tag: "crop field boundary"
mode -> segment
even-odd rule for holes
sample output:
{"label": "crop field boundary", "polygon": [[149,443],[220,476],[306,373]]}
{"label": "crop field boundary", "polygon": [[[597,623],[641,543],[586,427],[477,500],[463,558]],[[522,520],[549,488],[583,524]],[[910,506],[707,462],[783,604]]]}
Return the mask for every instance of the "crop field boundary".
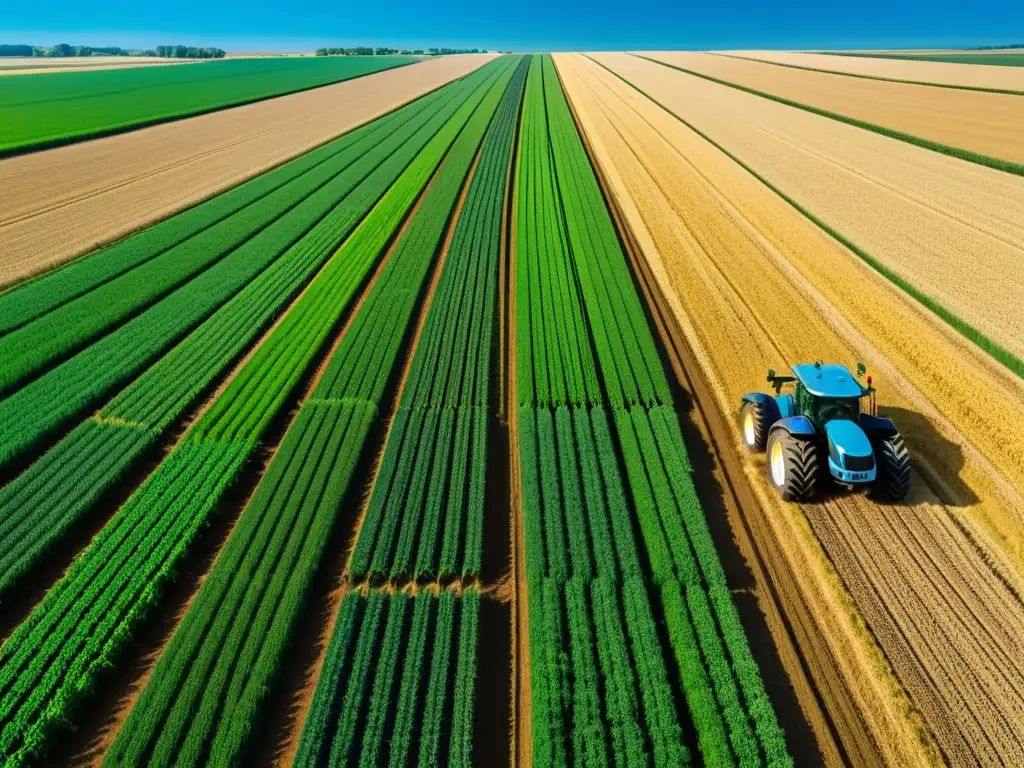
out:
{"label": "crop field boundary", "polygon": [[[147,221],[130,231],[72,256],[55,267],[43,270],[0,288],[1,298],[33,282],[52,276],[72,264],[80,263],[99,254],[105,249],[118,244],[173,217],[187,212],[211,200],[217,196],[235,189],[300,157],[323,147],[369,124],[386,117],[446,87],[462,80],[478,71],[479,68],[437,85],[376,115],[369,116],[362,122],[346,129],[335,135],[317,142],[279,161],[260,166],[243,177],[216,188],[203,198],[194,201],[183,207]],[[213,222],[195,233],[199,234],[218,223]],[[96,286],[96,288],[117,277],[113,275]],[[350,78],[347,82],[360,78]]]}
{"label": "crop field boundary", "polygon": [[628,54],[643,60],[724,86],[732,88],[788,106],[796,108],[824,117],[945,155],[1015,175],[1024,177],[1024,165],[940,143],[878,125],[807,105],[678,66],[637,54]]}
{"label": "crop field boundary", "polygon": [[[798,580],[766,523],[735,449],[726,420],[716,407],[707,408],[706,403],[715,403],[692,352],[644,258],[638,242],[598,160],[566,90],[567,100],[603,195],[612,216],[636,285],[642,293],[659,349],[674,373],[677,386],[692,406],[685,412],[676,407],[687,443],[706,447],[708,471],[694,473],[702,503],[709,499],[708,511],[722,509],[756,587],[758,601],[781,663],[827,764],[885,765],[881,753],[817,629],[815,620],[802,600]],[[812,762],[819,758],[813,745],[801,757]],[[699,451],[692,451],[692,458],[700,458]]]}
{"label": "crop field boundary", "polygon": [[[368,72],[327,83],[300,87],[270,95],[242,100],[195,111],[185,111],[161,117],[74,135],[54,137],[39,142],[0,149],[0,159],[21,155],[30,154],[40,151],[130,132],[141,129],[248,105],[271,99],[295,94],[352,81],[383,72],[415,65],[422,61],[410,61],[385,69]],[[75,73],[51,73],[55,74],[77,74]]]}
{"label": "crop field boundary", "polygon": [[[910,85],[1008,95],[1024,96],[1024,91],[1005,89],[989,88],[978,86],[969,86],[945,83],[919,81],[885,77],[877,75],[868,75],[860,73],[844,72],[782,62],[777,62],[759,58],[740,56],[722,52],[707,52],[708,55],[748,62],[756,62],[768,65],[838,76]],[[648,58],[639,54],[634,54],[644,58]]]}
{"label": "crop field boundary", "polygon": [[1024,379],[1024,361],[1006,348],[989,338],[983,333],[900,276],[796,201],[743,161],[694,125],[634,84],[592,57],[586,57],[600,66],[660,107],[736,163],[756,179],[888,280],[935,314],[949,326],[1018,376]]}

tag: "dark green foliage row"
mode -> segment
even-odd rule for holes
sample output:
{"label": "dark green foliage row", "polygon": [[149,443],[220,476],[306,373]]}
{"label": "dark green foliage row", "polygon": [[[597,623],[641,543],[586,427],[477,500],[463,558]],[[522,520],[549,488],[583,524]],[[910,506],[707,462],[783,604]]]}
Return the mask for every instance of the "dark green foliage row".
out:
{"label": "dark green foliage row", "polygon": [[[6,334],[159,255],[267,196],[279,188],[338,155],[360,140],[372,135],[381,139],[423,109],[436,109],[443,100],[439,90],[386,115],[191,208],[187,209],[119,242],[72,261],[39,277],[0,293],[0,334]],[[449,91],[454,84],[440,90]]]}
{"label": "dark green foliage row", "polygon": [[146,686],[106,759],[113,765],[227,765],[241,763],[273,685],[284,652],[294,632],[368,434],[420,290],[443,237],[449,214],[512,71],[503,61],[496,78],[489,79],[472,101],[479,105],[469,119],[323,373],[321,380],[300,410],[227,543]]}
{"label": "dark green foliage row", "polygon": [[[114,387],[124,384],[247,285],[214,323],[229,322],[240,328],[246,344],[261,328],[260,311],[239,327],[237,313],[251,311],[268,289],[294,294],[387,192],[423,148],[433,139],[487,73],[481,70],[452,87],[436,112],[421,113],[398,129],[376,150],[365,156],[314,196],[266,228],[256,238],[125,324],[0,402],[0,466],[32,449],[45,436],[93,406]],[[119,405],[110,415],[131,421],[162,418],[158,412],[174,392],[146,393],[138,403],[133,396]],[[177,374],[180,366],[207,371],[206,360],[194,348],[162,365]],[[162,374],[149,377],[149,384],[161,388],[169,379]],[[230,344],[236,338],[220,329],[211,335]],[[403,200],[391,195],[385,204],[401,208]],[[362,262],[356,260],[348,266],[361,274]],[[189,385],[198,385],[200,377],[188,379]],[[208,339],[211,329],[196,332]],[[263,310],[264,323],[274,313]],[[420,178],[427,172],[422,167],[417,172]]]}
{"label": "dark green foliage row", "polygon": [[350,575],[357,580],[366,577],[387,578],[400,582],[411,577],[473,577],[480,574],[487,457],[492,336],[497,320],[497,295],[503,201],[528,61],[522,60],[505,94],[484,143],[417,346],[349,566]]}
{"label": "dark green foliage row", "polygon": [[[82,424],[0,492],[0,595],[4,594],[46,557],[47,549],[93,508],[102,493],[116,484],[125,471],[188,408],[218,374],[222,373],[256,338],[330,256],[334,243],[311,240],[310,247],[293,247],[98,412],[96,416]],[[471,91],[472,80],[468,86],[453,85],[430,111],[437,114],[417,117],[419,127],[404,125],[395,133],[404,134],[408,140],[395,155],[401,160],[413,158]],[[343,213],[344,202],[335,213],[345,216],[348,230],[375,202],[370,194],[363,195],[359,195]],[[401,168],[387,168],[385,174],[374,174],[364,182],[379,190],[401,172]],[[409,138],[406,128],[416,128]]]}
{"label": "dark green foliage row", "polygon": [[[684,742],[658,739],[678,731],[678,710],[669,679],[681,689],[704,762],[717,765],[790,765],[790,758],[734,605],[699,502],[665,374],[624,255],[550,60],[546,56],[535,78],[542,81],[554,181],[568,236],[563,258],[577,278],[588,348],[594,350],[602,397],[585,408],[551,408],[540,398],[521,406],[518,417],[534,695],[534,760],[543,765],[603,762],[593,751],[595,741],[611,751],[613,762],[627,762],[634,752],[659,765],[680,764]],[[615,644],[594,634],[601,610],[624,614],[632,656],[624,666],[635,673],[644,715],[628,739],[616,730],[614,707],[596,708],[588,690],[598,678],[593,653],[610,653]],[[618,608],[590,605],[572,593],[602,584],[623,595]],[[538,271],[527,286],[517,283],[517,303],[525,302],[547,275]],[[537,357],[535,336],[518,333],[518,355]],[[532,155],[521,147],[520,180]],[[542,97],[528,88],[528,99]],[[605,672],[604,689],[612,685]]]}
{"label": "dark green foliage row", "polygon": [[[507,65],[500,60],[485,70],[485,79],[426,146],[369,215],[328,262],[278,326],[154,473],[148,478],[1,648],[0,660],[0,757],[14,761],[34,757],[73,720],[77,706],[90,694],[157,602],[161,591],[243,464],[254,452],[265,429],[309,367],[351,299],[477,107]],[[364,401],[373,391],[359,391]],[[320,385],[332,380],[328,371]],[[369,368],[379,378],[387,375]]]}
{"label": "dark green foliage row", "polygon": [[[397,173],[449,114],[415,108],[406,121],[392,115],[384,133],[370,131],[341,151],[248,206],[172,248],[0,338],[0,393],[11,389],[140,312],[190,280],[226,262],[245,262],[252,272],[271,261],[317,227],[325,219],[330,222],[336,207],[362,186],[373,186],[377,195],[354,194],[364,205],[387,189],[381,184],[397,177]],[[198,302],[192,314],[200,319],[206,306]],[[372,175],[376,183],[364,184]]]}
{"label": "dark green foliage row", "polygon": [[131,68],[78,72],[37,74],[29,78],[6,76],[0,84],[0,155],[72,142],[313,88],[417,62],[415,57],[378,57],[237,59],[198,64]]}
{"label": "dark green foliage row", "polygon": [[[443,101],[435,94],[401,112],[384,118],[382,128],[371,123],[336,152],[268,193],[203,230],[26,324],[0,337],[0,392],[9,391],[132,317],[228,256],[258,262],[257,253],[274,257],[324,217],[388,158],[417,134]],[[108,263],[126,249],[109,250],[90,257],[82,265],[108,269]],[[60,270],[37,284],[68,285],[65,280],[56,280],[68,270]],[[16,290],[6,303],[16,309],[23,304]],[[142,238],[144,251],[150,251],[152,237]],[[285,216],[291,227],[278,222]],[[76,270],[79,277],[88,270]]]}
{"label": "dark green foliage row", "polygon": [[350,593],[343,601],[299,745],[294,765],[299,768],[352,765],[371,766],[439,766],[445,753],[452,768],[470,767],[479,626],[480,594],[469,588],[459,597],[446,588],[438,597],[424,591],[413,597],[401,592],[390,596],[378,591]]}

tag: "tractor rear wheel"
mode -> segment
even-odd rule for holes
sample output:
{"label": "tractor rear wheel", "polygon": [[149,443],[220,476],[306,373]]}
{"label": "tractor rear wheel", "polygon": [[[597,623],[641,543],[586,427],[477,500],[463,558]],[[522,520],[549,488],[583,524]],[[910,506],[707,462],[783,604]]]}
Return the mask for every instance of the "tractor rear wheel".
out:
{"label": "tractor rear wheel", "polygon": [[900,434],[896,433],[881,439],[876,446],[876,456],[877,474],[875,483],[877,491],[890,500],[899,501],[905,498],[909,490],[911,478],[911,470],[909,460],[909,452]]}
{"label": "tractor rear wheel", "polygon": [[813,441],[794,437],[783,429],[778,429],[769,436],[767,447],[767,472],[769,481],[776,489],[784,500],[800,502],[808,500],[812,495],[819,481],[819,451]]}
{"label": "tractor rear wheel", "polygon": [[751,452],[760,452],[765,450],[769,431],[776,418],[764,404],[751,402],[744,402],[741,414],[741,428],[744,442]]}

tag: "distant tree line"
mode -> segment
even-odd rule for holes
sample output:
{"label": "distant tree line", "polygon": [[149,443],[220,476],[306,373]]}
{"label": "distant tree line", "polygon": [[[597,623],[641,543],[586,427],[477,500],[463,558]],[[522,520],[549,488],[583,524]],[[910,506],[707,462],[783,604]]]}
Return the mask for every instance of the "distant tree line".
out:
{"label": "distant tree line", "polygon": [[439,48],[419,49],[399,49],[383,47],[352,47],[348,48],[320,48],[316,50],[316,56],[359,55],[390,55],[394,54],[413,55],[442,55],[468,53],[481,53],[481,49],[474,48],[470,49]]}
{"label": "distant tree line", "polygon": [[212,47],[198,47],[179,45],[162,45],[156,47],[154,51],[146,51],[143,55],[171,58],[198,59],[209,59],[222,58],[227,54],[223,49]]}
{"label": "distant tree line", "polygon": [[225,53],[224,49],[208,47],[194,47],[181,45],[157,46],[155,50],[131,51],[118,47],[72,46],[66,43],[60,43],[49,48],[37,46],[0,44],[0,56],[16,57],[86,57],[95,55],[110,56],[142,56],[199,59],[223,58]]}

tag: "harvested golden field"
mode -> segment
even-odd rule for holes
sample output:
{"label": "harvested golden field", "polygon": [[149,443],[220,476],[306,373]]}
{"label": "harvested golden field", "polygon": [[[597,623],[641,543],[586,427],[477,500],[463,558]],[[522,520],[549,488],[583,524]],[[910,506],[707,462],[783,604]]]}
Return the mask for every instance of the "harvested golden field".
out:
{"label": "harvested golden field", "polygon": [[1024,271],[1019,269],[1024,248],[1024,178],[949,157],[696,77],[626,54],[596,54],[592,57],[686,120],[790,198],[924,294],[1021,359],[1024,355],[1024,313],[1008,311],[1024,292]]}
{"label": "harvested golden field", "polygon": [[482,54],[443,58],[358,79],[115,136],[0,160],[0,186],[5,190],[0,211],[0,289],[133,232],[271,168],[442,85],[479,68],[495,56]]}
{"label": "harvested golden field", "polygon": [[[880,412],[891,416],[905,435],[918,471],[911,497],[901,506],[879,505],[861,495],[837,495],[818,505],[793,506],[779,501],[764,479],[764,459],[747,462],[765,517],[790,559],[807,576],[799,586],[889,763],[903,765],[937,758],[929,733],[949,762],[1024,760],[1024,731],[1020,717],[1024,684],[1024,607],[1019,572],[1024,563],[1021,491],[1024,487],[1024,384],[962,338],[683,123],[585,57],[559,55],[556,62],[585,132],[713,393],[717,409],[735,415],[743,392],[765,389],[765,370],[805,360],[865,361],[878,383]],[[680,113],[691,119],[708,111],[697,89],[670,78],[656,95],[654,76],[637,85],[665,103],[677,92]],[[926,723],[923,727],[893,681],[874,640]],[[628,76],[637,73],[627,56],[597,56]],[[723,100],[731,89],[708,83]],[[766,144],[774,134],[766,128],[757,137]],[[875,639],[862,631],[862,616]]]}
{"label": "harvested golden field", "polygon": [[78,72],[105,69],[122,68],[187,63],[195,63],[197,60],[157,57],[129,56],[93,56],[85,58],[64,57],[56,58],[30,57],[6,57],[0,60],[0,75],[27,74],[66,72]]}
{"label": "harvested golden field", "polygon": [[1024,91],[1024,72],[1022,68],[977,64],[968,64],[843,56],[825,54],[782,51],[722,51],[729,55],[820,70],[900,80],[975,88],[1018,91]]}
{"label": "harvested golden field", "polygon": [[945,89],[907,83],[898,83],[780,67],[765,63],[703,53],[653,52],[643,55],[681,68],[810,107],[945,145],[1016,163],[1024,163],[1024,97],[976,91]]}

